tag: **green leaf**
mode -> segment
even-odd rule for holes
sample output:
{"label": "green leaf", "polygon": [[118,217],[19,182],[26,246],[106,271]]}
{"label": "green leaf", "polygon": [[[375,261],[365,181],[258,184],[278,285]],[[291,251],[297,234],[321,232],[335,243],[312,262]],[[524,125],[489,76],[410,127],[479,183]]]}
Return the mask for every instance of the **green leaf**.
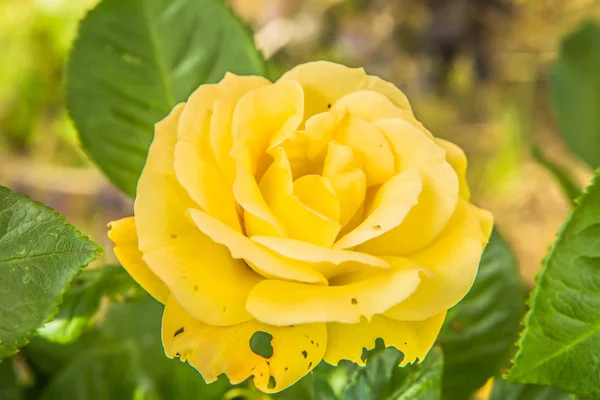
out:
{"label": "green leaf", "polygon": [[367,358],[367,365],[363,368],[356,368],[354,374],[349,379],[349,383],[344,392],[342,398],[348,400],[377,400],[381,399],[408,400],[440,400],[441,383],[443,368],[443,354],[439,348],[433,348],[422,363],[403,367],[397,367],[403,356],[401,352],[391,347],[385,348],[382,340],[378,339],[376,343],[376,348],[370,351]]}
{"label": "green leaf", "polygon": [[0,399],[5,400],[21,400],[25,399],[24,392],[22,388],[20,387],[12,360],[10,359],[0,363]]}
{"label": "green leaf", "polygon": [[62,296],[72,280],[85,266],[102,252],[101,248],[84,236],[51,209],[22,195],[13,193],[7,188],[0,186],[0,358],[16,353],[20,347],[26,344],[36,331],[40,327],[57,313],[57,306],[62,300]]}
{"label": "green leaf", "polygon": [[490,400],[570,400],[573,398],[569,394],[558,389],[546,386],[532,385],[514,384],[498,378],[494,382],[490,398]]}
{"label": "green leaf", "polygon": [[220,0],[104,0],[83,19],[67,67],[67,105],[79,133],[84,149],[116,185],[130,195],[134,195],[138,178],[145,162],[155,123],[165,117],[176,104],[185,100],[201,84],[218,82],[227,71],[243,75],[249,74],[264,75],[264,60],[256,49],[250,32]]}
{"label": "green leaf", "polygon": [[72,342],[82,335],[92,324],[99,308],[103,298],[107,297],[124,301],[141,296],[144,292],[125,270],[120,266],[106,266],[97,269],[85,270],[74,281],[70,288],[66,293],[58,313],[53,320],[37,331],[41,336],[51,341],[62,343]]}
{"label": "green leaf", "polygon": [[177,360],[170,360],[165,356],[160,337],[160,329],[163,306],[147,295],[143,300],[126,303],[112,303],[93,331],[85,334],[76,342],[64,345],[38,340],[36,351],[26,353],[28,361],[35,366],[42,366],[45,372],[50,364],[47,359],[54,354],[61,358],[65,352],[68,357],[54,364],[60,368],[50,378],[50,382],[39,398],[46,400],[77,400],[146,398],[167,400],[174,399],[220,399],[225,392],[231,388],[227,380],[222,378],[213,384],[207,385],[199,373],[190,366]]}
{"label": "green leaf", "polygon": [[531,153],[535,161],[546,168],[550,174],[554,177],[561,187],[565,195],[574,203],[575,199],[579,197],[582,192],[579,186],[575,183],[574,178],[570,176],[569,172],[546,157],[538,145],[531,148]]}
{"label": "green leaf", "polygon": [[441,349],[434,347],[422,363],[410,367],[410,370],[404,370],[401,368],[397,368],[394,380],[398,381],[400,376],[404,376],[402,385],[396,389],[389,399],[402,400],[435,400],[440,399],[441,394],[442,376],[444,369],[444,358]]}
{"label": "green leaf", "polygon": [[443,398],[455,400],[466,399],[490,378],[498,374],[505,365],[513,351],[515,341],[518,335],[520,320],[524,312],[524,304],[525,296],[516,261],[509,248],[497,231],[494,231],[483,255],[475,282],[470,292],[458,305],[451,309],[439,338],[439,342],[444,352]]}
{"label": "green leaf", "polygon": [[563,136],[567,144],[573,151],[593,168],[600,167],[600,72],[600,26],[592,22],[585,22],[575,32],[565,38],[561,45],[559,56],[550,76],[551,99]]}
{"label": "green leaf", "polygon": [[600,396],[600,382],[598,378],[600,361],[600,170],[583,196],[577,200],[577,204],[559,234],[545,261],[530,299],[531,308],[526,317],[517,355],[513,361],[513,366],[506,378],[513,382],[549,385],[584,396]]}

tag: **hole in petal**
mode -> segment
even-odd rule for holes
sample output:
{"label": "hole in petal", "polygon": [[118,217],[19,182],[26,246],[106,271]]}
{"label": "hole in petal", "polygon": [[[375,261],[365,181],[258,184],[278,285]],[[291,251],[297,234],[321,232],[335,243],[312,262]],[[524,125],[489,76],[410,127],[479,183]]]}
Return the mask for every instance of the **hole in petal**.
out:
{"label": "hole in petal", "polygon": [[303,350],[302,353],[303,357],[306,359],[308,355],[307,351],[305,350]]}
{"label": "hole in petal", "polygon": [[276,386],[276,381],[274,377],[272,376],[270,376],[269,381],[267,387],[267,388],[272,389],[274,389]]}
{"label": "hole in petal", "polygon": [[352,298],[351,300],[351,304],[353,305],[357,305],[358,303],[357,299],[356,298]]}
{"label": "hole in petal", "polygon": [[251,336],[249,343],[251,350],[256,354],[267,359],[271,358],[273,355],[273,348],[271,343],[273,336],[266,332],[261,331],[257,331]]}

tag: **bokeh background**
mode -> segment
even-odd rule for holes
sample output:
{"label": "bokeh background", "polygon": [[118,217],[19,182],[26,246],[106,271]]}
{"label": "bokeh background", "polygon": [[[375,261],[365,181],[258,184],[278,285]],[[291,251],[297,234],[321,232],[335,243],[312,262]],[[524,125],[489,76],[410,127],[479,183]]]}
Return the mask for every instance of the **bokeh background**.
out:
{"label": "bokeh background", "polygon": [[[475,203],[493,211],[498,226],[518,257],[523,277],[530,283],[571,204],[550,174],[531,157],[531,147],[537,145],[553,161],[573,171],[577,182],[583,187],[591,176],[590,170],[569,153],[559,137],[548,94],[548,73],[562,37],[585,19],[600,19],[600,1],[580,0],[231,0],[230,4],[253,30],[259,47],[270,60],[270,78],[274,79],[294,65],[315,59],[325,59],[365,68],[368,72],[392,81],[408,95],[417,116],[434,134],[459,144],[469,156],[469,178]],[[67,54],[76,32],[77,22],[98,0],[0,0],[0,183],[52,206],[94,240],[110,249],[106,234],[106,222],[131,214],[132,201],[117,191],[87,159],[78,145],[77,137],[64,106],[63,71]],[[110,263],[116,261],[110,250],[96,263]]]}

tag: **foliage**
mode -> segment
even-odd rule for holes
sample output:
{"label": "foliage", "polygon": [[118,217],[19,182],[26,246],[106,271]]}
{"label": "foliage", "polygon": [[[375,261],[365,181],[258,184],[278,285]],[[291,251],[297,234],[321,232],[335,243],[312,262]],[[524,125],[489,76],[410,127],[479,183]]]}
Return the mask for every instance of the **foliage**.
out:
{"label": "foliage", "polygon": [[[249,381],[233,387],[223,378],[208,386],[191,367],[165,357],[159,334],[163,307],[145,294],[119,265],[82,269],[103,251],[48,207],[0,186],[0,362],[0,399],[189,399],[265,399]],[[323,363],[291,388],[269,397],[277,399],[433,399],[466,400],[491,377],[496,377],[489,400],[566,400],[573,397],[565,391],[583,396],[600,397],[600,245],[600,170],[582,197],[574,202],[574,208],[548,255],[530,299],[519,348],[506,380],[499,378],[512,352],[524,309],[524,293],[513,254],[498,233],[494,233],[482,259],[478,276],[468,296],[449,312],[437,345],[421,363],[400,368],[402,353],[377,339],[375,350],[364,353],[368,363],[364,369],[346,361],[335,367]],[[68,106],[85,150],[116,186],[132,196],[153,135],[153,126],[177,103],[185,100],[198,85],[219,81],[226,72],[263,75],[279,69],[272,63],[266,66],[248,30],[221,0],[104,0],[83,19],[68,62],[66,85]],[[600,26],[590,21],[565,38],[550,77],[550,96],[563,137],[570,149],[593,168],[600,166]],[[35,71],[26,77],[27,92],[8,119],[0,114],[10,141],[22,146],[24,132],[31,131],[40,107],[55,104],[63,88],[51,86],[52,79]],[[553,175],[570,199],[578,198],[581,191],[566,169],[549,160],[541,146],[533,148],[531,155]],[[255,353],[269,357],[273,352],[270,335],[258,331],[249,344]],[[66,44],[49,57],[55,69]],[[518,152],[511,141],[510,146],[516,158]]]}
{"label": "foliage", "polygon": [[142,170],[153,134],[153,125],[166,116],[177,103],[184,101],[200,84],[218,82],[226,72],[264,75],[264,64],[247,29],[220,0],[104,0],[84,18],[80,25],[78,38],[75,42],[67,68],[66,82],[68,107],[79,133],[82,145],[89,155],[117,186],[130,195],[134,196],[137,180]]}
{"label": "foliage", "polygon": [[49,320],[58,312],[57,307],[70,283],[81,270],[85,266],[102,252],[101,248],[85,237],[72,226],[66,223],[64,218],[54,213],[51,209],[24,196],[12,192],[8,189],[0,186],[0,296],[2,303],[0,310],[0,359],[14,354],[34,335],[36,330]]}
{"label": "foliage", "polygon": [[572,396],[558,389],[550,387],[534,385],[514,384],[501,379],[496,379],[493,386],[490,398],[490,400],[572,400]]}
{"label": "foliage", "polygon": [[439,339],[440,343],[445,355],[445,361],[443,383],[443,399],[466,399],[489,379],[499,373],[510,357],[519,331],[519,322],[524,311],[524,292],[517,268],[516,261],[507,245],[498,233],[494,232],[484,253],[476,280],[470,292],[458,305],[451,309]]}
{"label": "foliage", "polygon": [[600,167],[600,112],[600,76],[598,72],[600,68],[600,25],[592,22],[582,24],[578,30],[567,37],[562,43],[559,56],[551,75],[551,98],[564,139],[572,150],[593,168]]}
{"label": "foliage", "polygon": [[545,262],[530,300],[531,308],[525,320],[525,326],[513,366],[506,378],[515,382],[551,385],[585,396],[600,396],[600,383],[598,366],[600,362],[600,281],[598,272],[600,268],[600,212],[600,179],[598,174],[581,198],[559,235]]}

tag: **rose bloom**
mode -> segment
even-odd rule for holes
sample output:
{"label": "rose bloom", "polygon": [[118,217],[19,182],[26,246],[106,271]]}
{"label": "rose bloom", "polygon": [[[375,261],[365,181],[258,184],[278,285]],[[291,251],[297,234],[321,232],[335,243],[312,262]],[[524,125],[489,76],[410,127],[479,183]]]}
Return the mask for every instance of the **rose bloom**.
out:
{"label": "rose bloom", "polygon": [[140,285],[165,306],[162,324],[162,339],[166,354],[191,363],[209,383],[224,373],[233,384],[254,376],[254,384],[263,392],[276,392],[291,386],[323,361],[336,366],[343,358],[364,366],[362,350],[373,348],[378,337],[404,353],[402,365],[423,359],[436,340],[447,310],[465,297],[475,278],[481,256],[492,229],[492,215],[470,203],[465,175],[467,162],[464,153],[451,142],[435,138],[415,119],[405,95],[393,85],[359,70],[328,62],[314,62],[298,66],[273,83],[262,77],[227,74],[220,83],[203,85],[156,125],[154,139],[138,184],[133,216],[111,223],[110,235],[120,262]]}

